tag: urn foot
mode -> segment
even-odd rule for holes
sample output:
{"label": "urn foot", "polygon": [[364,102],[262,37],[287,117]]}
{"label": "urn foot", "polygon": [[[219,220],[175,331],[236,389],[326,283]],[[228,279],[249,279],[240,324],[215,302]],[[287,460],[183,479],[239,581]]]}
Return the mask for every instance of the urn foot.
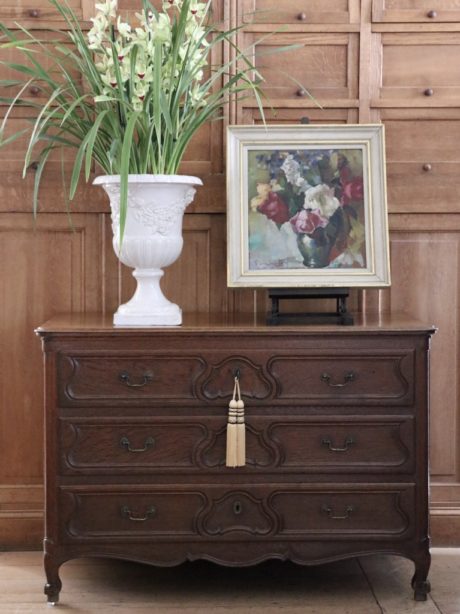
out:
{"label": "urn foot", "polygon": [[164,297],[160,287],[160,279],[163,275],[163,271],[156,269],[136,269],[133,274],[137,281],[137,287],[132,299],[128,302],[120,306],[114,316],[113,322],[115,326],[139,327],[160,326],[177,326],[182,324],[182,311],[179,306],[171,302]]}

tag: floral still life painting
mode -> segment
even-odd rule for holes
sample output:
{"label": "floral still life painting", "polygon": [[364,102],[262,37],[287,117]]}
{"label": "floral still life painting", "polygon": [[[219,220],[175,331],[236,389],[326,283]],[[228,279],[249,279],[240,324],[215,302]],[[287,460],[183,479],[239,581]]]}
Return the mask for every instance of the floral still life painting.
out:
{"label": "floral still life painting", "polygon": [[315,149],[317,150],[253,151],[249,153],[249,179],[250,201],[249,224],[249,247],[250,269],[283,268],[298,268],[302,266],[313,268],[333,267],[338,268],[363,268],[365,264],[364,188],[362,152],[358,150]]}
{"label": "floral still life painting", "polygon": [[[229,181],[229,285],[288,286],[388,285],[389,281],[385,189],[381,126],[363,126],[330,127],[326,126],[262,127],[231,127],[229,143],[229,172],[234,181]],[[240,191],[236,193],[234,171],[240,171],[238,183]]]}

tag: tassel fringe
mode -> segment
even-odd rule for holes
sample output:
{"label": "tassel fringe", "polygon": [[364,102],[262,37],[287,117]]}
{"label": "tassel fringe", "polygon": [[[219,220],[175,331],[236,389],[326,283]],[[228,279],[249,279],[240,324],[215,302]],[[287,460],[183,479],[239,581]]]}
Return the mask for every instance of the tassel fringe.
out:
{"label": "tassel fringe", "polygon": [[[241,394],[238,377],[235,377],[235,382],[232,399],[229,404],[227,431],[226,467],[236,467],[245,466],[246,462],[246,437],[245,426],[244,403],[241,398]],[[238,400],[235,399],[238,395]]]}

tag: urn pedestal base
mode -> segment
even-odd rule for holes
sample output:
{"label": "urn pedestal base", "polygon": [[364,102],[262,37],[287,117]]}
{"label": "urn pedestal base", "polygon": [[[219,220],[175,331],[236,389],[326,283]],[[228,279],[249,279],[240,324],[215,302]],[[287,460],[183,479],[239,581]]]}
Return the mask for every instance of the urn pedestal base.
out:
{"label": "urn pedestal base", "polygon": [[160,280],[164,273],[159,269],[135,269],[132,274],[137,279],[137,288],[131,300],[124,304],[120,305],[113,319],[114,326],[135,327],[160,326],[177,326],[182,324],[182,311],[179,306],[167,300],[162,293],[160,286]]}

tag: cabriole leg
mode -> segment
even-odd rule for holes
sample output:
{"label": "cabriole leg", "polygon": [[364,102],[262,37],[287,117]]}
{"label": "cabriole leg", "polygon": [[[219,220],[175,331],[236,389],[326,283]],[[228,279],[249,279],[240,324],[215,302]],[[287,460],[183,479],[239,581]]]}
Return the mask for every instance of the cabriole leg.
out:
{"label": "cabriole leg", "polygon": [[60,565],[56,563],[50,555],[45,554],[44,559],[44,564],[47,581],[44,588],[44,592],[46,595],[48,604],[53,605],[57,604],[59,600],[59,594],[62,587],[62,583],[59,576],[59,569]]}
{"label": "cabriole leg", "polygon": [[431,556],[428,549],[426,552],[422,553],[414,560],[415,566],[415,572],[412,581],[412,587],[414,590],[414,599],[417,601],[427,601],[427,596],[431,589],[430,583],[427,579],[431,562]]}

